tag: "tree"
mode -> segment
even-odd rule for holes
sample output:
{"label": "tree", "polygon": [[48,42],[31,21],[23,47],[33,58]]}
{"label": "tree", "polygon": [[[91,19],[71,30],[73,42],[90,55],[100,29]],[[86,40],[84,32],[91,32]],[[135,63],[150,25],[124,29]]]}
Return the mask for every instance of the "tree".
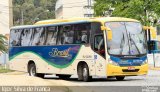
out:
{"label": "tree", "polygon": [[7,43],[7,41],[6,43],[7,38],[1,34],[0,35],[0,52],[5,53],[7,52],[7,46],[6,48]]}
{"label": "tree", "polygon": [[156,25],[158,17],[159,17],[160,13],[160,1],[158,0],[95,0],[96,2],[94,6],[95,14],[95,16],[103,16],[105,11],[109,10],[110,7],[114,7],[115,9],[112,14],[112,16],[123,17],[133,18],[139,20],[144,24],[142,25],[148,25],[148,26],[152,25]]}
{"label": "tree", "polygon": [[[38,15],[39,15],[37,19],[40,20],[49,19],[53,19],[55,18],[55,14],[54,9],[55,11],[55,6],[56,0],[13,0],[13,19],[14,19],[13,21],[14,25],[20,25],[24,24],[25,25],[29,25],[33,24],[34,21],[37,16]],[[49,12],[44,12],[48,10],[49,10]]]}

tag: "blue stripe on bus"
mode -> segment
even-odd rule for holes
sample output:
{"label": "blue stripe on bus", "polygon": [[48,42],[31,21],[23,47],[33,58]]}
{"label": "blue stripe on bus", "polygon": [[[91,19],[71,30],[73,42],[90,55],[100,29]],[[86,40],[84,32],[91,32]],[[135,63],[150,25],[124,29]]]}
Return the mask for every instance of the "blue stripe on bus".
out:
{"label": "blue stripe on bus", "polygon": [[48,62],[53,64],[54,65],[61,66],[61,68],[66,68],[62,66],[65,66],[69,64],[71,64],[71,63],[75,58],[77,55],[79,51],[81,46],[79,45],[64,45],[62,46],[38,46],[22,47],[11,47],[9,53],[10,51],[9,56],[9,58],[10,60],[15,58],[15,57],[21,53],[23,54],[23,52],[31,52],[35,53],[42,58],[48,61]]}
{"label": "blue stripe on bus", "polygon": [[138,66],[143,65],[141,64],[147,60],[147,56],[140,57],[135,59],[122,59],[118,57],[114,56],[110,56],[110,59],[118,64],[118,65],[123,66]]}

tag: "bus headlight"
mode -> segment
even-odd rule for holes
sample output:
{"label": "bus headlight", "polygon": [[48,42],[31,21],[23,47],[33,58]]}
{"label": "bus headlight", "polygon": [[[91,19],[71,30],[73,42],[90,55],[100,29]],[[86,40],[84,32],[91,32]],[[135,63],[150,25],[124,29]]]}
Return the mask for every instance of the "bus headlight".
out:
{"label": "bus headlight", "polygon": [[115,62],[110,59],[108,59],[108,63],[116,66],[119,66],[119,64]]}

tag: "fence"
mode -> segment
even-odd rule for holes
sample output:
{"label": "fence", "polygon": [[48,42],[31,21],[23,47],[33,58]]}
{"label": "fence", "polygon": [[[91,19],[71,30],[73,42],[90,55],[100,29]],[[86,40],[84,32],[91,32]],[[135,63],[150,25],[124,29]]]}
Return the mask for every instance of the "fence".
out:
{"label": "fence", "polygon": [[4,53],[5,54],[1,54],[0,57],[0,67],[3,68],[1,67],[5,68],[8,68],[9,67],[8,63],[9,59],[8,58],[8,54]]}

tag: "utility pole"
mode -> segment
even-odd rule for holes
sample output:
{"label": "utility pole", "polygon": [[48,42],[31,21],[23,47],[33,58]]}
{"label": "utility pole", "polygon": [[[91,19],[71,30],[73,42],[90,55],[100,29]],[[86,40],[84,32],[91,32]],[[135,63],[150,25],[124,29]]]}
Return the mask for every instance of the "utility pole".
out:
{"label": "utility pole", "polygon": [[90,14],[90,17],[92,17],[92,7],[91,2],[93,1],[89,0],[91,1],[88,3],[90,3],[89,8],[90,13],[89,11]]}
{"label": "utility pole", "polygon": [[90,4],[91,7],[91,2],[93,1],[90,0],[89,4]]}
{"label": "utility pole", "polygon": [[88,3],[87,8],[88,13],[87,11],[87,13],[88,17],[92,17],[92,0],[87,0],[87,5]]}
{"label": "utility pole", "polygon": [[89,1],[91,0],[87,0],[88,2],[88,7],[89,5]]}

